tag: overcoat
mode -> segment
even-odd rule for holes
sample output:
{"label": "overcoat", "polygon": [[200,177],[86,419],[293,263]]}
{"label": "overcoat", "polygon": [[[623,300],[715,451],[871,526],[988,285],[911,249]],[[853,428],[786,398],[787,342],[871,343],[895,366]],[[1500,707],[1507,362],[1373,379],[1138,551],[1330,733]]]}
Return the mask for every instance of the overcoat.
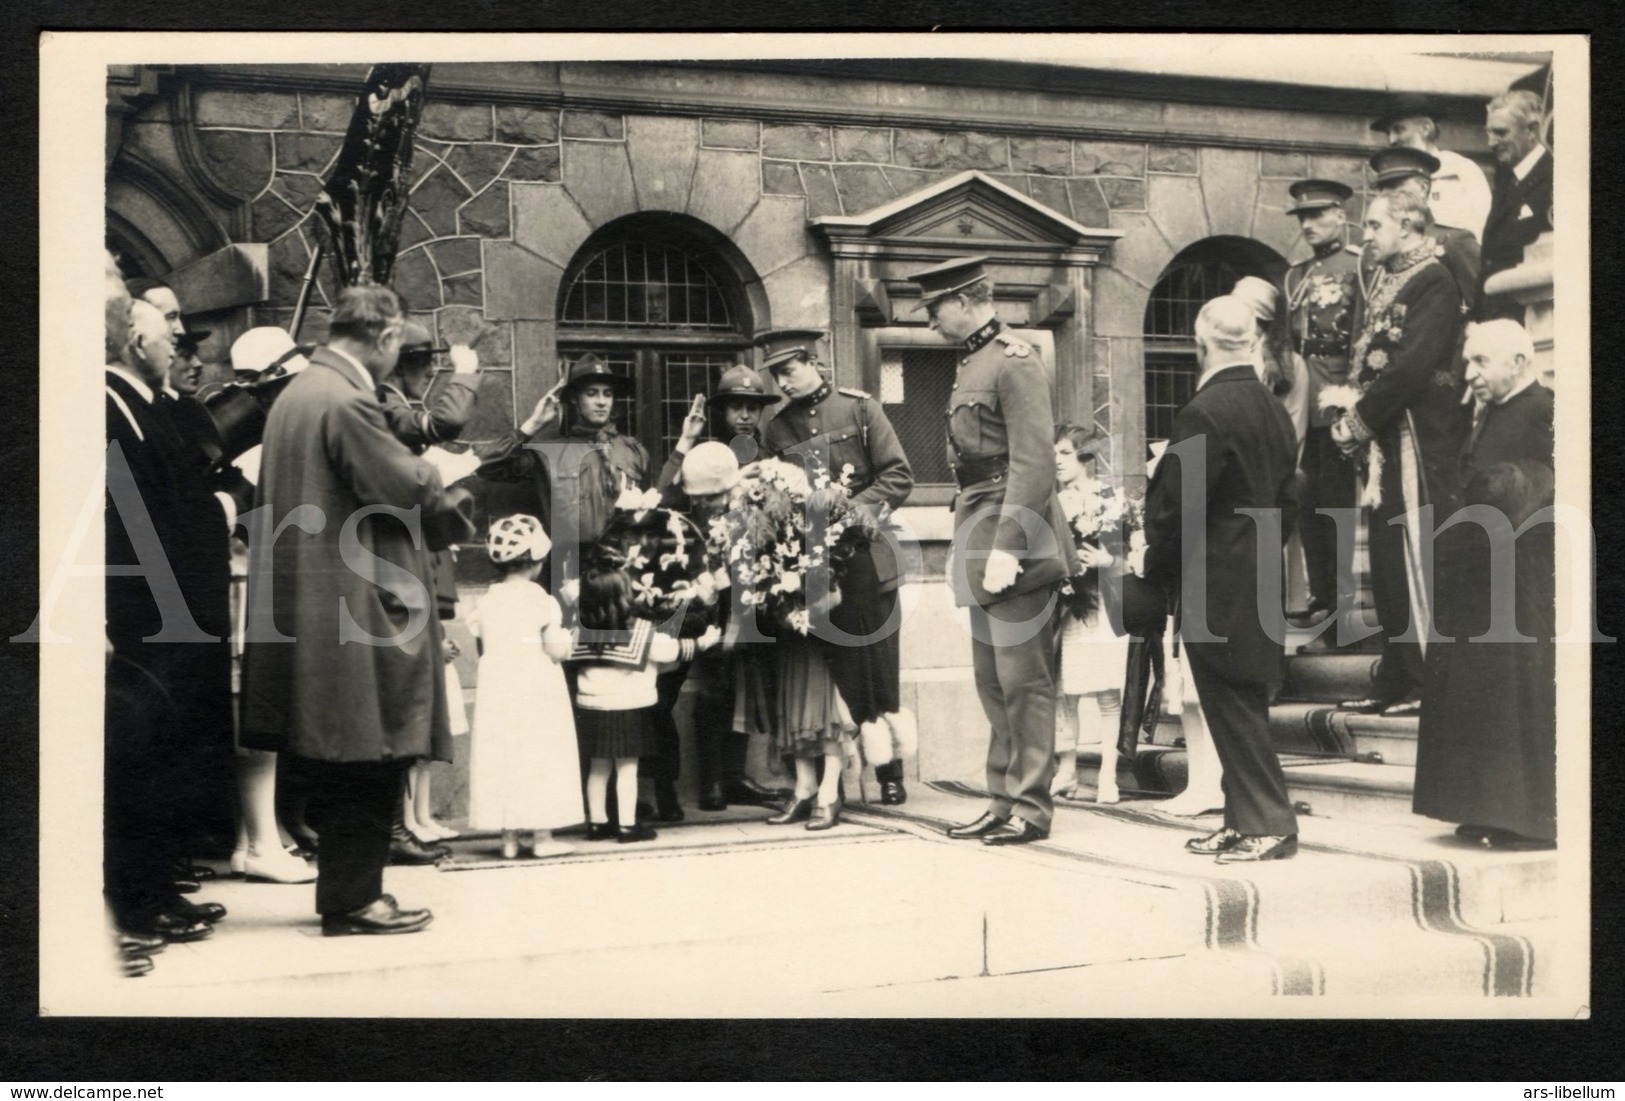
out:
{"label": "overcoat", "polygon": [[[249,605],[242,705],[242,739],[249,746],[330,762],[389,761],[427,756],[450,739],[441,640],[431,581],[431,551],[473,534],[458,508],[467,493],[443,488],[438,472],[391,433],[382,404],[351,362],[324,346],[279,397],[268,417],[256,507],[266,510],[265,521],[250,533]],[[372,505],[414,512],[422,527],[416,540],[402,519],[369,510]]]}

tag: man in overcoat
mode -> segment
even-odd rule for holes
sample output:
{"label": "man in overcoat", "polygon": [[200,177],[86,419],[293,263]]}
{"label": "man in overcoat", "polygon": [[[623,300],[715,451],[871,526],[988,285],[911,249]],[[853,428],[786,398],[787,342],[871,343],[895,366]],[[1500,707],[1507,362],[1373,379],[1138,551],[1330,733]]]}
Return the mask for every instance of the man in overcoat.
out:
{"label": "man in overcoat", "polygon": [[437,470],[392,435],[376,386],[397,364],[404,318],[400,299],[387,287],[365,286],[344,289],[330,324],[330,338],[276,401],[267,421],[250,543],[249,605],[242,708],[242,739],[250,747],[287,753],[311,785],[307,817],[322,838],[316,901],[325,935],[414,932],[433,917],[427,910],[402,909],[381,887],[403,770],[448,734],[448,711],[431,571],[431,552],[473,534],[458,507],[467,495],[444,488]]}
{"label": "man in overcoat", "polygon": [[947,831],[954,838],[978,838],[990,845],[1022,844],[1047,838],[1051,826],[1056,677],[1056,583],[1077,570],[1072,545],[1055,491],[1053,398],[1049,374],[1035,348],[1008,332],[993,310],[993,288],[982,256],[952,260],[915,274],[932,329],[962,350],[945,418],[949,456],[959,488],[954,509],[954,553],[948,572],[957,605],[970,609],[975,683],[991,729],[987,766],[990,805],[979,819]]}
{"label": "man in overcoat", "polygon": [[1290,509],[1296,453],[1295,432],[1288,416],[1253,372],[1252,357],[1256,340],[1253,314],[1245,301],[1227,296],[1208,301],[1197,317],[1195,335],[1202,372],[1193,398],[1177,413],[1171,439],[1148,488],[1146,506],[1146,577],[1162,586],[1178,603],[1180,636],[1223,769],[1224,827],[1185,846],[1193,853],[1215,855],[1220,863],[1284,859],[1297,853],[1297,826],[1279,761],[1269,739],[1269,698],[1282,673],[1283,646],[1269,636],[1259,596],[1259,526],[1248,510]]}

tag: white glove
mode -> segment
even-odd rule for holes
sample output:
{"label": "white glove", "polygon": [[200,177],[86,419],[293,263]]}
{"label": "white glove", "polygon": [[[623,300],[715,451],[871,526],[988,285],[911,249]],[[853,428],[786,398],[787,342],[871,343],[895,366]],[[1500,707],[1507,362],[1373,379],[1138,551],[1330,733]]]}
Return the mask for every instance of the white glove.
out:
{"label": "white glove", "polygon": [[1014,556],[1004,551],[992,550],[987,557],[983,581],[983,585],[988,594],[997,594],[1009,588],[1023,568]]}
{"label": "white glove", "polygon": [[457,344],[450,347],[448,354],[453,366],[454,372],[459,375],[467,375],[477,373],[481,367],[478,355],[472,348],[466,345]]}
{"label": "white glove", "polygon": [[698,651],[707,651],[713,648],[721,641],[722,635],[721,630],[715,625],[710,625],[696,641]]}
{"label": "white glove", "polygon": [[473,452],[453,453],[442,448],[430,446],[422,456],[439,470],[443,484],[448,486],[472,474],[480,466],[480,458]]}

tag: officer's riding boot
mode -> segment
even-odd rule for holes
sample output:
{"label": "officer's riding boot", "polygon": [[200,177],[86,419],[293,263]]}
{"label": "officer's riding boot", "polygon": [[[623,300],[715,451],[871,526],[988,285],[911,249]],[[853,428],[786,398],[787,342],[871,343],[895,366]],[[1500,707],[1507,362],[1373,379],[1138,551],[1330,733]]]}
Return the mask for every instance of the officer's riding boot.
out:
{"label": "officer's riding boot", "polygon": [[903,781],[903,763],[896,759],[875,767],[875,775],[880,787],[880,804],[885,805],[903,805],[907,799],[907,793]]}

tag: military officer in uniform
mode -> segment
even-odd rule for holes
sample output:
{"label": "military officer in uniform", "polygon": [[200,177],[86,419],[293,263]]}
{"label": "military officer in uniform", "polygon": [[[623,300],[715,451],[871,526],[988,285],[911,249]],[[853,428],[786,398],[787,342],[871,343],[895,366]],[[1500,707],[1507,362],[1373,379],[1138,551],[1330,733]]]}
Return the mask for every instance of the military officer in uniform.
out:
{"label": "military officer in uniform", "polygon": [[1053,401],[1049,375],[1036,350],[1006,330],[994,313],[992,285],[981,256],[947,261],[909,277],[923,289],[920,308],[928,311],[931,329],[963,349],[945,416],[949,456],[959,488],[954,507],[955,540],[948,574],[957,604],[970,610],[975,683],[991,729],[987,768],[991,804],[977,821],[948,829],[948,836],[996,845],[1023,844],[1048,837],[1053,811],[1051,795],[1056,703],[1056,583],[1077,571],[1070,539],[1058,538],[1066,523],[1055,494]]}
{"label": "military officer in uniform", "polygon": [[[854,503],[876,511],[900,507],[914,486],[911,466],[881,403],[863,391],[834,387],[822,371],[816,343],[826,336],[822,330],[784,329],[760,333],[756,340],[763,349],[763,368],[769,371],[789,402],[761,431],[766,453],[806,466],[808,460],[847,487]],[[902,713],[900,703],[900,644],[897,593],[903,573],[892,540],[881,538],[851,556],[841,583],[842,600],[829,616],[834,633],[828,655],[829,671],[854,721],[862,728],[865,753],[875,767],[883,804],[896,805],[907,800],[899,749],[907,751],[913,720]],[[904,730],[901,746],[893,731]]]}
{"label": "military officer in uniform", "polygon": [[[1380,193],[1403,190],[1426,206],[1431,196],[1431,174],[1439,169],[1440,161],[1430,153],[1406,146],[1392,146],[1374,153],[1369,162],[1376,175],[1376,190]],[[1478,286],[1481,264],[1481,251],[1478,239],[1468,230],[1440,225],[1429,208],[1425,234],[1435,242],[1435,254],[1454,278],[1462,299],[1464,313],[1473,301]],[[1365,285],[1375,278],[1378,264],[1367,264]]]}
{"label": "military officer in uniform", "polygon": [[1288,309],[1292,349],[1305,365],[1309,426],[1303,443],[1300,464],[1305,480],[1301,530],[1309,587],[1308,614],[1293,625],[1307,627],[1321,621],[1339,605],[1339,593],[1335,520],[1317,509],[1354,508],[1357,503],[1356,471],[1330,439],[1331,413],[1319,410],[1318,397],[1322,388],[1348,384],[1349,346],[1360,300],[1359,253],[1345,244],[1346,215],[1344,204],[1352,195],[1352,188],[1334,180],[1306,179],[1291,184],[1288,191],[1295,203],[1286,212],[1299,220],[1300,232],[1314,254],[1286,271],[1282,293]]}

